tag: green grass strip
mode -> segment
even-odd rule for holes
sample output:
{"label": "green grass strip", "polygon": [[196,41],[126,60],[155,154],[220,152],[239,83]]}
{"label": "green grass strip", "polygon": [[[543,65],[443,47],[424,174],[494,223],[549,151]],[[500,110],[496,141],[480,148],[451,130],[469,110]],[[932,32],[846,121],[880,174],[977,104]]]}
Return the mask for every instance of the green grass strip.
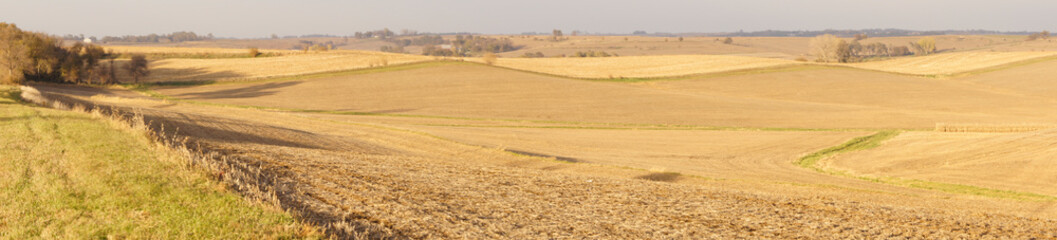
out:
{"label": "green grass strip", "polygon": [[828,148],[808,155],[800,159],[795,163],[799,166],[815,170],[819,172],[825,172],[825,170],[817,166],[818,160],[844,152],[856,151],[874,148],[880,146],[880,143],[884,141],[895,137],[901,133],[898,131],[882,131],[875,134],[867,136],[855,138],[840,145]]}
{"label": "green grass strip", "polygon": [[891,177],[876,177],[856,175],[847,172],[830,170],[817,166],[820,160],[842,153],[871,149],[880,146],[882,142],[893,138],[899,135],[901,131],[889,130],[879,132],[872,135],[855,138],[840,145],[821,150],[803,157],[796,161],[796,165],[822,173],[837,176],[852,178],[878,183],[950,193],[1016,200],[1035,201],[1056,201],[1057,197],[1035,193],[994,189],[969,185],[937,182],[914,179],[907,179]]}

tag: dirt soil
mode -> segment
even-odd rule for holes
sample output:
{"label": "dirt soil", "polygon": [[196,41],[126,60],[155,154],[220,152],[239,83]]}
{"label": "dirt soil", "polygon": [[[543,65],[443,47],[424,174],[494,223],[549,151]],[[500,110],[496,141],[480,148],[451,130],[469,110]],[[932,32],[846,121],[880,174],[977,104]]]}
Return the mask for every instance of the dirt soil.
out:
{"label": "dirt soil", "polygon": [[[156,129],[187,137],[213,151],[220,152],[258,168],[263,175],[275,177],[285,190],[280,198],[284,207],[328,228],[331,234],[347,237],[364,232],[376,237],[447,239],[454,238],[512,238],[516,239],[585,238],[688,239],[723,238],[1057,238],[1057,224],[1047,203],[1029,203],[968,197],[905,189],[863,182],[824,185],[792,181],[771,182],[707,180],[686,176],[684,181],[658,172],[555,161],[454,141],[383,123],[362,120],[373,116],[322,117],[318,114],[218,107],[153,100],[125,90],[37,85],[46,97],[113,107],[143,114]],[[804,178],[828,177],[804,168],[798,174]]]}

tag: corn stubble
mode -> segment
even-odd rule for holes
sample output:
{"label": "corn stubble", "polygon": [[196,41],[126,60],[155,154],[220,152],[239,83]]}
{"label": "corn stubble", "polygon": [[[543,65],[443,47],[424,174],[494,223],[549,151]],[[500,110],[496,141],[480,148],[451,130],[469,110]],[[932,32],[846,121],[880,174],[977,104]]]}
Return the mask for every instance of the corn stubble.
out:
{"label": "corn stubble", "polygon": [[[526,160],[499,151],[447,142],[431,137],[373,127],[310,121],[298,116],[264,111],[163,104],[134,101],[124,104],[119,100],[100,103],[122,111],[135,108],[151,123],[144,128],[188,138],[204,152],[218,152],[225,158],[203,158],[229,167],[218,171],[246,194],[273,202],[327,229],[328,233],[341,237],[407,238],[791,238],[918,237],[987,237],[1046,238],[1057,236],[1057,222],[994,214],[966,214],[959,211],[896,207],[824,197],[764,195],[698,185],[680,184],[606,176],[596,176],[518,167],[516,163]],[[58,89],[47,89],[46,98],[87,104],[88,99],[57,93]]]}

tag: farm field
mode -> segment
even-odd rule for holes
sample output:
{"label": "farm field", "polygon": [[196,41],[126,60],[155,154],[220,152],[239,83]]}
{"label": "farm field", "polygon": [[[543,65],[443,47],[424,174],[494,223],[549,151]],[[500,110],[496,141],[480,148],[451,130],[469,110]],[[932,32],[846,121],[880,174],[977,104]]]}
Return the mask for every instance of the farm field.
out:
{"label": "farm field", "polygon": [[[526,151],[518,154],[441,137],[371,120],[355,120],[368,117],[305,113],[289,113],[158,101],[120,90],[103,91],[39,85],[45,96],[139,111],[153,126],[186,136],[255,165],[270,166],[261,169],[304,193],[283,195],[284,204],[304,207],[314,220],[331,223],[333,235],[352,229],[369,229],[373,236],[437,236],[456,237],[539,236],[577,236],[588,233],[617,237],[679,236],[688,237],[761,236],[780,237],[815,236],[819,234],[878,235],[895,229],[908,236],[979,234],[986,230],[1010,236],[1052,236],[1050,221],[1029,220],[1048,217],[1044,204],[1012,202],[884,185],[818,174],[792,165],[790,154],[798,151],[769,151],[772,156],[756,160],[775,167],[752,174],[725,173],[732,180],[707,180],[677,170],[686,163],[670,165],[671,169],[640,170],[587,163],[571,163],[524,155],[533,151],[549,152],[511,141]],[[799,136],[830,136],[815,144],[804,144],[807,151],[857,135],[853,133],[798,133],[749,134],[738,138],[779,140]],[[943,205],[935,199],[960,203],[959,208],[934,208]],[[760,219],[729,226],[724,219]],[[957,226],[965,222],[977,224],[969,234]],[[636,218],[612,218],[610,212],[630,213]],[[685,214],[696,216],[688,222],[671,217]],[[727,159],[716,163],[729,164],[753,157]],[[445,219],[491,219],[475,223]],[[920,200],[913,204],[896,204],[909,198]],[[846,224],[817,225],[839,219]],[[968,215],[962,211],[980,211],[985,215]],[[540,223],[562,224],[560,230]],[[811,232],[790,231],[804,228],[819,229]],[[842,229],[849,227],[862,229],[853,233]],[[758,230],[744,233],[743,226]],[[627,204],[649,200],[652,204]],[[662,155],[657,164],[667,165]],[[574,204],[577,208],[553,207]],[[907,222],[924,217],[924,222]],[[815,178],[828,178],[834,181],[819,181]],[[781,173],[786,177],[767,177]],[[442,227],[421,228],[425,225]]]}
{"label": "farm field", "polygon": [[858,68],[890,72],[917,75],[951,75],[996,67],[1008,64],[1021,62],[1029,60],[1047,57],[1051,57],[1057,54],[1052,52],[958,52],[911,58],[902,58],[890,60],[851,64],[848,65]]}
{"label": "farm field", "polygon": [[[425,56],[349,50],[343,51],[330,51],[322,53],[290,53],[283,51],[266,51],[265,54],[270,53],[281,54],[280,56],[251,58],[242,57],[224,58],[169,58],[152,61],[152,75],[140,81],[149,83],[158,82],[187,82],[248,80],[281,77],[288,77],[309,74],[345,71],[392,65],[396,65],[428,61],[435,58]],[[134,53],[158,54],[162,53],[183,54],[196,54],[202,51],[177,48],[130,48],[126,47],[117,49]],[[246,55],[247,50],[240,50],[236,52],[229,50],[222,50],[219,54],[237,54]],[[127,74],[118,74],[119,79],[131,79]]]}
{"label": "farm field", "polygon": [[0,239],[373,239],[1004,239],[1057,240],[1057,37],[1051,17],[1057,1],[795,1],[321,1],[105,1],[56,0],[0,2]]}
{"label": "farm field", "polygon": [[990,88],[996,91],[1004,91],[1049,99],[1057,99],[1057,94],[1054,94],[1057,89],[1057,80],[1050,75],[1057,73],[1057,62],[1053,61],[1047,61],[1045,62],[1018,67],[1016,71],[997,71],[964,78],[958,80],[973,84],[978,84],[983,87]]}
{"label": "farm field", "polygon": [[[691,125],[701,127],[816,128],[889,128],[932,129],[937,122],[1053,122],[1055,103],[1029,96],[991,91],[954,82],[844,69],[816,69],[685,80],[638,83],[598,82],[557,78],[469,64],[449,64],[431,67],[294,81],[155,88],[158,93],[187,100],[236,105],[353,113],[420,115],[426,116],[594,123],[621,123],[675,125]],[[355,94],[349,94],[348,88],[363,89]]]}
{"label": "farm field", "polygon": [[828,165],[833,168],[864,175],[928,180],[1038,193],[1053,196],[1057,192],[1052,183],[1057,177],[1050,169],[1057,154],[1057,147],[1053,140],[1057,134],[1056,125],[1047,129],[1016,133],[988,133],[986,128],[981,128],[976,132],[921,132],[905,133],[891,140],[883,146],[874,149],[852,153],[833,159]]}
{"label": "farm field", "polygon": [[[491,65],[478,58],[459,59],[348,50],[286,54],[261,58],[153,59],[154,72],[145,84],[104,87],[79,87],[31,83],[47,99],[144,115],[152,130],[166,136],[186,137],[193,145],[254,169],[274,186],[280,205],[338,237],[455,238],[660,238],[967,237],[1057,238],[1057,190],[1048,185],[1056,177],[1048,167],[1057,117],[1057,100],[1047,91],[1057,85],[1048,79],[1055,61],[1050,52],[961,50],[1009,45],[999,36],[946,37],[936,45],[949,51],[927,56],[910,56],[851,64],[823,64],[789,60],[809,51],[796,48],[804,38],[736,38],[727,55],[662,55],[597,58],[500,58]],[[561,52],[624,38],[573,37],[569,46],[530,45]],[[629,37],[629,42],[668,44],[655,38]],[[685,38],[684,43],[712,44],[710,38]]]}
{"label": "farm field", "polygon": [[671,77],[773,67],[796,64],[794,61],[736,56],[704,55],[672,55],[670,56],[641,56],[598,58],[563,58],[541,59],[515,58],[497,60],[496,66],[577,78],[601,79],[626,78],[650,78]]}

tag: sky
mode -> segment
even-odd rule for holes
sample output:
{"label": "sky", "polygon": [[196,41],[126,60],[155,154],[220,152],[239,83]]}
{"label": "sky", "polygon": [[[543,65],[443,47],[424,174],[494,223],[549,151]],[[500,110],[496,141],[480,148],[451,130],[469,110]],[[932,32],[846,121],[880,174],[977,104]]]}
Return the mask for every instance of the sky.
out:
{"label": "sky", "polygon": [[721,0],[653,0],[641,1],[619,0],[369,0],[348,1],[328,0],[170,0],[166,1],[132,0],[0,0],[0,22],[14,23],[23,29],[58,35],[79,34],[98,37],[191,31],[201,34],[212,33],[218,37],[259,38],[277,34],[281,36],[316,34],[350,35],[355,32],[387,28],[394,30],[409,29],[424,32],[468,32],[490,34],[513,34],[525,32],[549,32],[553,29],[577,30],[595,33],[630,33],[637,30],[651,32],[722,32],[776,30],[805,30],[891,28],[914,30],[961,30],[978,29],[1008,31],[1026,31],[1057,30],[1057,1],[1049,0]]}

